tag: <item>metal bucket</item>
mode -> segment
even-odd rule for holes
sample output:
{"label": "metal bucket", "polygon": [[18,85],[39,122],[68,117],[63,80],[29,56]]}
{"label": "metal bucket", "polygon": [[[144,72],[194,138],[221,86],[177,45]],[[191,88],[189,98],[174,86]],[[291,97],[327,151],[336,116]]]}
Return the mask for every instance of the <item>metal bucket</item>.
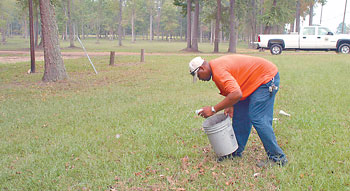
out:
{"label": "metal bucket", "polygon": [[232,153],[237,150],[238,146],[236,138],[233,130],[231,121],[229,116],[227,116],[223,113],[219,113],[212,116],[206,119],[203,123],[203,127],[213,148],[215,153],[220,157],[225,156]]}

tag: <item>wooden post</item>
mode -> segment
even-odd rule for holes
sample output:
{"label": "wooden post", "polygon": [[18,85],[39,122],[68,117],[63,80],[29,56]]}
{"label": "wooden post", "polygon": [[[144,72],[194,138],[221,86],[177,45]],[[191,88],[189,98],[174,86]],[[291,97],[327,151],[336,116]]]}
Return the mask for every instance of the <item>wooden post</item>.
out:
{"label": "wooden post", "polygon": [[111,51],[110,54],[110,64],[108,65],[113,66],[114,65],[115,51]]}
{"label": "wooden post", "polygon": [[29,17],[30,33],[30,47],[31,63],[31,68],[30,73],[35,73],[35,58],[34,41],[34,37],[33,20],[33,8],[32,10],[33,5],[32,0],[30,0],[28,1],[29,5]]}
{"label": "wooden post", "polygon": [[144,49],[141,49],[141,62],[144,62]]}

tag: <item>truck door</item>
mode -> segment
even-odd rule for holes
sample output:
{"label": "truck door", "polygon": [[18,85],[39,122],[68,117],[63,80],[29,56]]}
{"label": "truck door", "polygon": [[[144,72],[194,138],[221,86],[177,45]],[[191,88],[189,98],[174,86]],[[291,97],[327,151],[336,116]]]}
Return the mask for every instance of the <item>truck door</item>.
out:
{"label": "truck door", "polygon": [[335,49],[336,47],[336,45],[337,41],[335,36],[334,38],[334,35],[328,28],[324,27],[318,27],[317,34],[317,43],[320,48],[327,49]]}
{"label": "truck door", "polygon": [[316,48],[315,46],[317,37],[316,36],[316,32],[315,27],[304,27],[300,36],[300,48],[305,49],[312,49]]}

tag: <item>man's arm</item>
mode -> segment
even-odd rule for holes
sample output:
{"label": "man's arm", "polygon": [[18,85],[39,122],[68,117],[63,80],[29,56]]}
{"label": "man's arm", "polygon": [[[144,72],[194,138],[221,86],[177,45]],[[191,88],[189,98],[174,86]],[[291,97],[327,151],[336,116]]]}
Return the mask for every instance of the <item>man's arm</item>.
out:
{"label": "man's arm", "polygon": [[[235,104],[241,99],[242,95],[242,93],[240,89],[238,89],[235,91],[230,93],[220,102],[214,106],[214,110],[217,112],[218,112],[226,108],[231,107]],[[203,111],[199,112],[199,115],[205,118],[209,117],[213,115],[214,115],[214,113],[211,108],[212,107],[208,106],[203,108],[202,107]]]}

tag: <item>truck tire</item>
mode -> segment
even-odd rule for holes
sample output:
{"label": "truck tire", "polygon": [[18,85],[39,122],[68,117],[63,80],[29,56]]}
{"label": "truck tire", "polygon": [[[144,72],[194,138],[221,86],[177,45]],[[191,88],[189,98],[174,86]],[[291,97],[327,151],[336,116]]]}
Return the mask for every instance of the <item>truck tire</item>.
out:
{"label": "truck tire", "polygon": [[278,55],[282,53],[282,46],[279,44],[272,44],[270,48],[270,51],[272,55]]}
{"label": "truck tire", "polygon": [[340,45],[338,49],[338,52],[341,53],[346,54],[350,53],[350,44],[344,43]]}

